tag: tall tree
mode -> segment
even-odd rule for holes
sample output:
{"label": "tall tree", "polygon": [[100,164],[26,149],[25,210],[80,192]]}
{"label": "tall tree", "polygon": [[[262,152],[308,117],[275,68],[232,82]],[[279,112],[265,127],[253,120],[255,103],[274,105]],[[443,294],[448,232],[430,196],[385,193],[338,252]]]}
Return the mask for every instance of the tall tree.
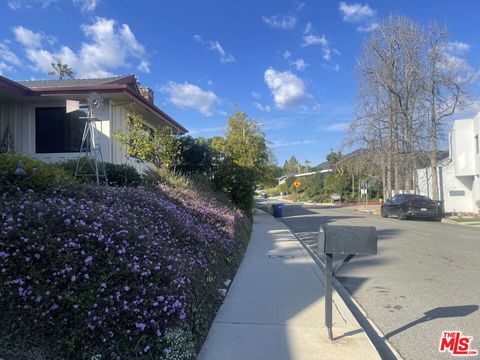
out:
{"label": "tall tree", "polygon": [[285,175],[292,174],[297,174],[299,171],[299,163],[295,156],[293,154],[290,159],[287,161],[285,163],[283,168],[284,172]]}
{"label": "tall tree", "polygon": [[[466,87],[471,79],[466,60],[448,54],[448,40],[445,30],[433,24],[426,31],[410,19],[402,16],[391,16],[376,29],[364,43],[362,53],[357,62],[356,71],[359,81],[357,118],[351,126],[347,143],[351,145],[357,143],[369,149],[372,164],[380,168],[385,198],[404,190],[408,192],[416,189],[416,168],[419,162],[419,156],[429,147],[431,166],[436,169],[437,165],[438,141],[445,119],[467,103]],[[432,171],[434,198],[438,198],[438,182],[436,171]]]}
{"label": "tall tree", "polygon": [[468,96],[466,90],[467,86],[471,81],[473,77],[472,71],[465,61],[449,54],[447,50],[449,42],[448,30],[444,27],[440,27],[437,23],[431,23],[428,29],[427,40],[427,51],[425,71],[426,75],[425,80],[425,100],[428,104],[427,108],[429,113],[429,123],[427,127],[430,141],[430,154],[432,173],[432,198],[439,201],[437,166],[438,140],[445,125],[445,119],[450,116],[463,107],[468,103]]}
{"label": "tall tree", "polygon": [[224,137],[217,137],[212,140],[212,147],[219,153],[215,176],[215,181],[218,187],[230,194],[232,201],[244,211],[250,213],[252,204],[255,185],[263,179],[269,163],[269,153],[266,140],[264,135],[261,131],[258,122],[248,118],[247,114],[238,110],[229,118],[227,128]]}
{"label": "tall tree", "polygon": [[62,64],[59,60],[57,63],[51,63],[53,70],[48,73],[48,75],[53,77],[57,77],[61,80],[67,77],[71,79],[75,78],[74,77],[74,73],[72,69],[66,64]]}

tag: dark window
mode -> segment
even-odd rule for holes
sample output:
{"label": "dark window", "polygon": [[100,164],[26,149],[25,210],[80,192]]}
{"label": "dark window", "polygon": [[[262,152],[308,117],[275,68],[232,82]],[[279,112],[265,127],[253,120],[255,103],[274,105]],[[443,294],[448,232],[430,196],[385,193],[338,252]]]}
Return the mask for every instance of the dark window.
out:
{"label": "dark window", "polygon": [[475,141],[476,153],[479,154],[480,152],[479,139],[479,135],[476,135],[475,137]]}
{"label": "dark window", "polygon": [[85,114],[81,111],[78,111],[66,114],[66,107],[51,107],[47,108],[36,108],[36,153],[51,153],[78,152],[80,148],[83,133],[85,125],[85,120],[79,118]]}

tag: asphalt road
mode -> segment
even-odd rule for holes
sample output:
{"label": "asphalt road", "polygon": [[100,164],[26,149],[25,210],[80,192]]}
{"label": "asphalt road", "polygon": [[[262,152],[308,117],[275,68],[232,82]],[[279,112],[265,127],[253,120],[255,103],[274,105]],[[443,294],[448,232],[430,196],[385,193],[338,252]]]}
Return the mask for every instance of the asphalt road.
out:
{"label": "asphalt road", "polygon": [[286,224],[315,251],[318,227],[323,223],[342,225],[363,225],[376,226],[378,235],[378,254],[374,256],[357,256],[341,270],[337,277],[404,359],[452,359],[452,355],[438,351],[442,331],[453,330],[460,330],[463,335],[473,336],[471,349],[480,349],[480,229],[423,220],[400,221],[395,218],[383,218],[336,207],[304,206],[293,204],[286,204],[284,216],[281,220]]}

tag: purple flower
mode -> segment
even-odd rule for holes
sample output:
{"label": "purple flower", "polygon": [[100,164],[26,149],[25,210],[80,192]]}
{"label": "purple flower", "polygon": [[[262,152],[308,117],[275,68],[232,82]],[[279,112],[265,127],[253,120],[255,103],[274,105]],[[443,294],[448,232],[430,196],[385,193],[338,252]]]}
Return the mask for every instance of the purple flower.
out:
{"label": "purple flower", "polygon": [[77,281],[76,280],[76,276],[74,275],[72,275],[71,280],[73,282]]}
{"label": "purple flower", "polygon": [[136,327],[137,328],[141,330],[139,331],[144,331],[145,327],[145,324],[143,323],[135,323]]}
{"label": "purple flower", "polygon": [[144,349],[144,351],[143,349],[144,353],[146,353],[150,350],[150,346],[147,345]]}
{"label": "purple flower", "polygon": [[67,219],[64,220],[64,224],[66,225],[70,225],[71,224],[71,220],[67,218]]}
{"label": "purple flower", "polygon": [[85,265],[89,265],[91,264],[93,260],[92,256],[88,256],[85,260]]}

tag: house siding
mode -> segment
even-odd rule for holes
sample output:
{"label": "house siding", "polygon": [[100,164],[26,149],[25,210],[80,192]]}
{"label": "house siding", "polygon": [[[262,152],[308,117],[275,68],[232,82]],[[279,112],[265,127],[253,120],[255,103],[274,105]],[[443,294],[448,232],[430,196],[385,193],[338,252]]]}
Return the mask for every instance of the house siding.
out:
{"label": "house siding", "polygon": [[[78,153],[36,153],[35,134],[35,116],[36,108],[42,107],[61,107],[65,106],[65,101],[49,101],[47,102],[35,102],[31,103],[17,102],[6,102],[0,103],[0,138],[2,138],[7,126],[9,126],[13,141],[15,151],[24,153],[47,162],[57,162],[78,157]],[[111,147],[111,137],[108,100],[107,99],[104,113],[100,117],[101,121],[96,123],[97,130],[97,138],[100,144],[104,161],[112,162]]]}
{"label": "house siding", "polygon": [[[475,141],[475,136],[479,134],[480,128],[480,112],[474,119],[458,120],[454,122],[450,136],[450,154],[449,161],[444,162],[437,168],[437,172],[442,175],[443,185],[439,190],[444,200],[445,212],[450,213],[476,213],[480,210],[475,203],[480,199],[480,154],[476,154]],[[431,182],[431,168],[417,169],[419,184],[419,193],[428,196],[432,197]],[[458,195],[459,191],[463,191],[465,195]],[[457,196],[451,195],[453,191]]]}

